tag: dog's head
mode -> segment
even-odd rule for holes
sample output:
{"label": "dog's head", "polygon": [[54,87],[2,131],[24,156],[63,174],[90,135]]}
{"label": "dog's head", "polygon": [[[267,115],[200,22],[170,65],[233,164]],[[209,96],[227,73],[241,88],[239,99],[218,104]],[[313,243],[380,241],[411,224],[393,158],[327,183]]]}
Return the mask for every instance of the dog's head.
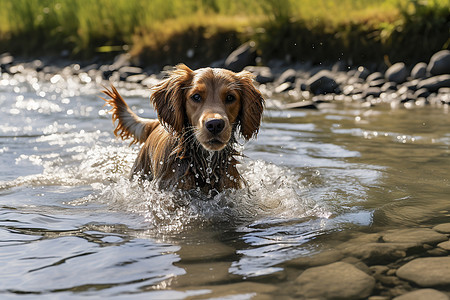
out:
{"label": "dog's head", "polygon": [[181,134],[184,129],[193,130],[195,137],[204,148],[211,151],[220,151],[228,144],[232,137],[234,127],[238,128],[244,139],[248,140],[258,133],[262,115],[264,102],[261,94],[253,84],[253,75],[246,71],[235,73],[225,69],[205,68],[193,71],[184,65],[178,65],[169,77],[153,88],[151,100],[158,113],[159,120],[172,134]]}

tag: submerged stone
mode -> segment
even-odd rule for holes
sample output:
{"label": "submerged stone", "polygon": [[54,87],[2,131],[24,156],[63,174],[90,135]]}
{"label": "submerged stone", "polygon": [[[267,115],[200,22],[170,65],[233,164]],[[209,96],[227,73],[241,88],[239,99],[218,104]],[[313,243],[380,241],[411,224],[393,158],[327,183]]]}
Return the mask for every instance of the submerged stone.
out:
{"label": "submerged stone", "polygon": [[299,286],[299,295],[300,295],[308,299],[312,298],[325,299],[364,299],[370,295],[375,285],[375,279],[352,265],[344,262],[337,262],[324,266],[316,267],[305,270],[296,280]]}
{"label": "submerged stone", "polygon": [[393,230],[388,231],[382,235],[383,242],[394,243],[407,243],[426,244],[424,243],[431,244],[436,244],[448,240],[447,236],[439,233],[431,229],[425,228],[413,228],[409,229],[405,229]]}
{"label": "submerged stone", "polygon": [[418,258],[406,264],[398,269],[396,273],[398,277],[411,281],[418,285],[423,287],[444,286],[450,286],[450,257],[429,257],[425,258]]}
{"label": "submerged stone", "polygon": [[411,292],[405,294],[394,298],[393,300],[449,300],[449,297],[443,293],[433,289],[422,289]]}

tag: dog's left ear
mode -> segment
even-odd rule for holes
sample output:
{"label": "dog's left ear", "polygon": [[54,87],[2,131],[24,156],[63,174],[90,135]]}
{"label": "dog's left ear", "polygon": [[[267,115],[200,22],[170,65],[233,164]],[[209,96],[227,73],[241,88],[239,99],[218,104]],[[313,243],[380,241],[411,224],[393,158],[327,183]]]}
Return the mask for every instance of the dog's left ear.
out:
{"label": "dog's left ear", "polygon": [[185,90],[190,84],[192,80],[194,72],[184,64],[181,64],[176,66],[175,70],[171,72],[169,77],[151,89],[154,91],[150,99],[158,114],[159,120],[164,127],[171,132],[179,133],[183,130],[185,115],[184,108],[185,94]]}
{"label": "dog's left ear", "polygon": [[247,71],[243,71],[235,75],[240,79],[241,95],[241,100],[242,102],[240,116],[240,131],[243,137],[248,140],[257,135],[260,125],[264,107],[264,100],[260,92],[254,85],[253,81],[254,75]]}

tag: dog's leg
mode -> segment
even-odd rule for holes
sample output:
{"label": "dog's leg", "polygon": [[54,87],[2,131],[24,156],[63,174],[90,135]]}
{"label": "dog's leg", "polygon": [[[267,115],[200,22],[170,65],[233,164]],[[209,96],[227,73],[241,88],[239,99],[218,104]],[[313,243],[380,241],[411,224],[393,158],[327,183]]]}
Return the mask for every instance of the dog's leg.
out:
{"label": "dog's leg", "polygon": [[117,125],[114,131],[114,134],[122,139],[133,138],[131,144],[136,143],[144,143],[152,131],[160,124],[158,120],[154,119],[147,119],[137,116],[129,107],[113,85],[110,90],[106,89],[102,92],[111,98],[107,99],[102,98],[106,103],[112,106],[111,113],[112,111],[112,118],[113,122],[118,121]]}

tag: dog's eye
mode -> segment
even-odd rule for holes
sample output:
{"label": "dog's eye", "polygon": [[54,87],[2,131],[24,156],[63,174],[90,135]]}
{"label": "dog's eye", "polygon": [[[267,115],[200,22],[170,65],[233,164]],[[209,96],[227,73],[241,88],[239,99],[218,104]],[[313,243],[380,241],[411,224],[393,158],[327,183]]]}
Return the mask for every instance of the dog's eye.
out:
{"label": "dog's eye", "polygon": [[228,96],[227,94],[226,101],[225,99],[226,103],[227,103],[229,104],[234,102],[236,100],[235,96],[234,96],[230,94]]}
{"label": "dog's eye", "polygon": [[197,93],[193,95],[192,94],[191,98],[193,101],[199,103],[197,102],[201,102],[202,98],[201,95],[200,95]]}

